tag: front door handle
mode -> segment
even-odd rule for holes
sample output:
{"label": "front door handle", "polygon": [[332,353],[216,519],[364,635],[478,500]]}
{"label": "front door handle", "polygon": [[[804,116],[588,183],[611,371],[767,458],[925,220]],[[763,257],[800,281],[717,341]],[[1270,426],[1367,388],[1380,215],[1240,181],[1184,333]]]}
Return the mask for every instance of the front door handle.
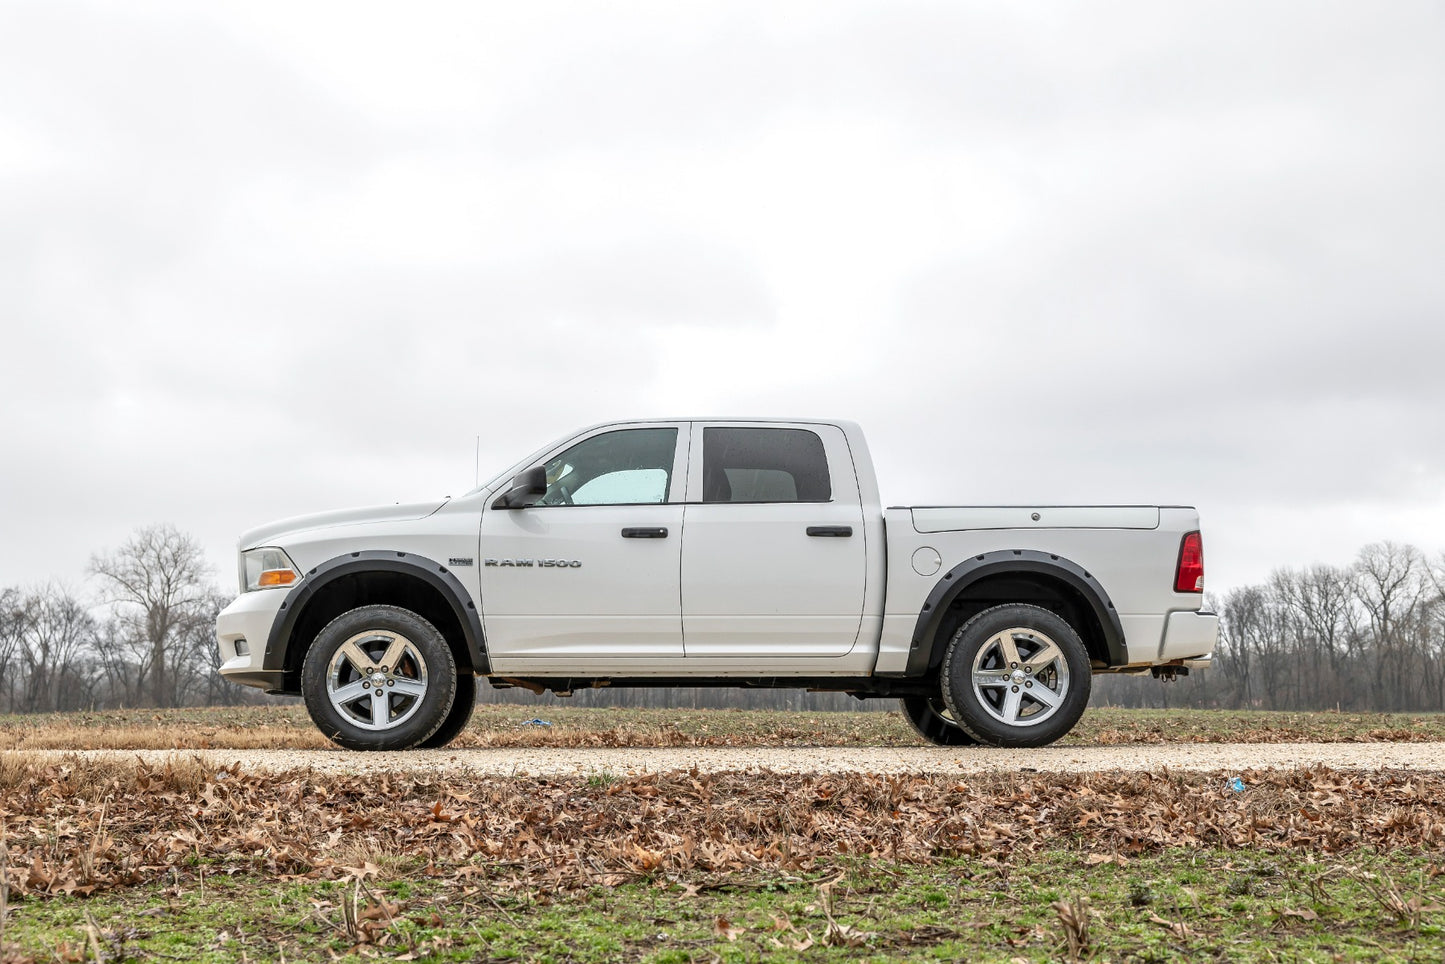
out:
{"label": "front door handle", "polygon": [[851,526],[841,525],[833,525],[831,526],[809,526],[806,530],[807,535],[811,537],[851,537],[853,530]]}
{"label": "front door handle", "polygon": [[664,527],[628,527],[621,530],[622,538],[641,539],[662,539],[668,537],[668,529]]}

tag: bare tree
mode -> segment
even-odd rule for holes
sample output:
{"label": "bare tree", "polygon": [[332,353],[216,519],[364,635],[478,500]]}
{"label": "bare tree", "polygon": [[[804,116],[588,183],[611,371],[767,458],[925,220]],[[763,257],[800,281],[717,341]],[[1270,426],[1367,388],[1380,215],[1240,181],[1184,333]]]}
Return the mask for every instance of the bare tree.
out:
{"label": "bare tree", "polygon": [[[1276,633],[1279,628],[1269,588],[1262,586],[1247,586],[1230,591],[1224,598],[1221,613],[1220,666],[1231,679],[1234,705],[1241,706],[1268,705],[1273,695],[1269,685],[1278,674],[1272,651],[1280,645]],[[1259,679],[1266,674],[1270,676],[1270,680]]]}
{"label": "bare tree", "polygon": [[247,702],[258,692],[226,681],[219,673],[221,661],[215,630],[215,618],[231,601],[230,597],[212,591],[202,605],[202,618],[191,623],[184,634],[178,691],[185,705],[220,705]]}
{"label": "bare tree", "polygon": [[0,707],[9,713],[15,710],[15,685],[19,680],[23,669],[19,652],[22,642],[22,632],[29,618],[25,601],[18,589],[7,588],[0,592]]}
{"label": "bare tree", "polygon": [[1414,546],[1383,542],[1369,545],[1361,550],[1354,565],[1359,597],[1368,617],[1374,642],[1375,664],[1370,678],[1379,706],[1391,705],[1400,709],[1413,708],[1419,685],[1418,662],[1415,651],[1419,640],[1416,623],[1423,615],[1423,605],[1429,601],[1432,589],[1422,554]]}
{"label": "bare tree", "polygon": [[1423,621],[1426,628],[1427,644],[1427,657],[1424,668],[1429,691],[1432,695],[1435,709],[1445,711],[1445,553],[1441,553],[1426,569],[1432,592]]}
{"label": "bare tree", "polygon": [[197,624],[209,624],[215,613],[209,608],[213,593],[209,583],[210,570],[196,541],[168,524],[143,527],[115,553],[93,556],[88,570],[103,582],[102,598],[112,605],[120,630],[116,639],[135,655],[138,677],[149,682],[149,698],[157,707],[177,706],[183,677],[182,666],[188,643],[199,630]]}
{"label": "bare tree", "polygon": [[112,705],[133,706],[143,705],[149,674],[149,648],[136,631],[133,619],[121,618],[112,614],[97,626],[96,639],[97,660],[105,682],[104,688],[108,703]]}
{"label": "bare tree", "polygon": [[19,707],[25,712],[42,712],[77,708],[89,702],[91,688],[85,660],[94,638],[94,621],[85,608],[75,597],[53,583],[33,594],[26,600],[18,650],[23,674]]}
{"label": "bare tree", "polygon": [[[1297,638],[1300,682],[1294,702],[1296,706],[1356,705],[1361,701],[1360,695],[1348,686],[1347,663],[1351,661],[1360,636],[1358,632],[1359,615],[1354,575],[1348,570],[1318,564],[1303,570],[1280,569],[1272,575],[1270,589],[1288,614],[1288,621]],[[1310,679],[1304,679],[1307,668]]]}

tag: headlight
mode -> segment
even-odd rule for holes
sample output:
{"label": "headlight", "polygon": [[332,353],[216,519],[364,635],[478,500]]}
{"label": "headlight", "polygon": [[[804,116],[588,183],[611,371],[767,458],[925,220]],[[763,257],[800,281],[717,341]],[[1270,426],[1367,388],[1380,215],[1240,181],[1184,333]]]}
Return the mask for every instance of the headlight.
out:
{"label": "headlight", "polygon": [[290,586],[300,578],[299,572],[286,554],[280,548],[264,547],[243,552],[243,591],[247,592],[261,589]]}

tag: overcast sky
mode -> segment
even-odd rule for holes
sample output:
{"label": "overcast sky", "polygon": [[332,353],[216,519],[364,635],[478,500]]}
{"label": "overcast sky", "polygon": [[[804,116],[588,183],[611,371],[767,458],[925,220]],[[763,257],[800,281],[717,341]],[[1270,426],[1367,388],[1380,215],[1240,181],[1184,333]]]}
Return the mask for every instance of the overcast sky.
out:
{"label": "overcast sky", "polygon": [[739,3],[508,4],[0,3],[0,587],[59,579],[84,592],[86,560],[148,522],[170,522],[199,539],[229,590],[238,533],[273,518],[337,507],[462,493],[473,484],[477,435],[484,477],[571,428],[612,418],[688,414],[839,416],[864,423],[888,503],[1192,503],[1202,510],[1211,590],[1263,579],[1275,566],[1349,562],[1362,544],[1387,538],[1445,550],[1445,10],[1439,3]]}

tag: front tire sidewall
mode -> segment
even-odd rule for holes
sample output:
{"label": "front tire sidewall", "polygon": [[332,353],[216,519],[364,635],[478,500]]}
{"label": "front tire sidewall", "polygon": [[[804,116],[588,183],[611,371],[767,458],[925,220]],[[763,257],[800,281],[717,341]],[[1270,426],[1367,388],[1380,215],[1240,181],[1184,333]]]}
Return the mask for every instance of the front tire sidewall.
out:
{"label": "front tire sidewall", "polygon": [[[963,729],[983,744],[1002,747],[1037,747],[1051,744],[1068,733],[1083,714],[1090,695],[1092,670],[1087,652],[1077,632],[1061,617],[1040,607],[1024,604],[1011,604],[990,608],[973,616],[954,635],[949,643],[941,670],[941,679],[944,698],[955,719]],[[1010,725],[997,720],[981,702],[973,687],[973,665],[976,654],[997,634],[1011,628],[1032,629],[1053,640],[1062,653],[1069,672],[1069,685],[1061,706],[1047,719],[1032,725]]]}
{"label": "front tire sidewall", "polygon": [[[306,654],[302,672],[302,692],[309,715],[327,737],[344,748],[356,750],[401,750],[419,745],[439,729],[451,711],[457,688],[457,672],[453,655],[445,639],[430,622],[407,610],[391,606],[373,605],[357,608],[339,616],[323,628]],[[332,704],[327,692],[327,671],[332,657],[345,642],[358,634],[375,630],[400,634],[412,642],[426,666],[427,685],[416,713],[397,726],[383,730],[369,730],[355,725],[344,717]]]}
{"label": "front tire sidewall", "polygon": [[477,685],[476,677],[471,672],[465,672],[457,677],[457,688],[452,707],[440,727],[432,734],[417,745],[420,749],[434,749],[447,746],[465,729],[475,709]]}

